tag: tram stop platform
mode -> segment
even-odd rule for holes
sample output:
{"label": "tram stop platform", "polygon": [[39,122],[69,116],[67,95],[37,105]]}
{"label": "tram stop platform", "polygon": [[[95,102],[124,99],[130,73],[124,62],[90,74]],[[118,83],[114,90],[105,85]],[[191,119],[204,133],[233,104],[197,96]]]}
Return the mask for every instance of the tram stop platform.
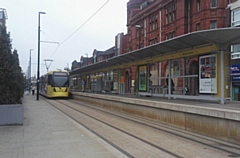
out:
{"label": "tram stop platform", "polygon": [[77,123],[55,108],[40,98],[38,102],[36,99],[36,94],[35,96],[29,95],[24,96],[23,100],[24,108],[24,122],[22,126],[0,126],[0,157],[3,158],[77,158],[81,157],[88,158],[96,158],[94,157],[103,158],[124,157],[119,152],[112,148],[106,143]]}
{"label": "tram stop platform", "polygon": [[206,100],[190,100],[171,97],[171,99],[160,97],[151,97],[141,96],[129,94],[122,95],[112,94],[92,93],[80,92],[71,92],[71,97],[75,100],[81,101],[111,109],[111,110],[115,110],[142,117],[149,119],[189,131],[226,141],[233,143],[240,144],[240,103],[230,101],[225,104],[220,104],[219,102]]}

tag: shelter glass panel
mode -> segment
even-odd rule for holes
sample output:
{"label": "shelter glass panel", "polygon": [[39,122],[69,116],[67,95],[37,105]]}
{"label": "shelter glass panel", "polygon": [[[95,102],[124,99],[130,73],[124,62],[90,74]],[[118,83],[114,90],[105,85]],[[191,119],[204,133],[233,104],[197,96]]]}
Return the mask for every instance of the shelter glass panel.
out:
{"label": "shelter glass panel", "polygon": [[118,91],[119,77],[119,71],[118,70],[114,70],[113,73],[113,90],[114,90]]}
{"label": "shelter glass panel", "polygon": [[142,65],[144,66],[139,66],[139,78],[138,76],[139,82],[138,80],[139,86],[138,84],[139,91],[146,91],[147,89],[147,65]]}
{"label": "shelter glass panel", "polygon": [[184,58],[184,64],[185,62],[184,67],[185,65],[184,74],[187,75],[198,75],[198,71],[199,67],[198,62],[198,56],[194,56],[192,57],[188,57]]}
{"label": "shelter glass panel", "polygon": [[168,65],[167,67],[168,62],[166,61],[161,61],[163,62],[158,62],[149,64],[149,85],[158,86],[162,86],[160,85],[164,86],[165,84],[166,83],[161,80],[164,79],[165,79],[168,73]]}
{"label": "shelter glass panel", "polygon": [[[170,75],[171,73],[171,94],[178,95],[198,95],[198,82],[199,65],[198,56],[193,56],[189,57],[181,58],[171,60]],[[164,93],[169,93],[167,92],[162,92],[166,89],[168,89],[168,61],[160,61],[162,62],[158,62],[149,64],[149,92],[153,89],[150,87],[154,87],[158,86],[159,87],[155,88],[155,93],[163,94]]]}

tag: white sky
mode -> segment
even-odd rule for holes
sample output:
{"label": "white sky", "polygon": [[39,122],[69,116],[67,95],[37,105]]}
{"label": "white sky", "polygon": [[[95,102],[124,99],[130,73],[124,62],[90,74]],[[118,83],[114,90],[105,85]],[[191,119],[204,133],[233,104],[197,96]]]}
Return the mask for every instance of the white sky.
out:
{"label": "white sky", "polygon": [[[76,60],[79,62],[81,56],[92,56],[93,50],[96,49],[102,51],[104,51],[113,46],[115,42],[115,36],[119,33],[126,33],[127,27],[126,28],[127,20],[127,3],[129,0],[55,0],[0,0],[0,8],[5,8],[8,16],[7,22],[7,31],[10,32],[10,36],[12,40],[12,48],[17,50],[19,55],[20,65],[25,73],[26,73],[29,61],[30,49],[34,49],[32,52],[32,76],[37,75],[38,25],[38,12],[42,11],[47,13],[41,15],[41,20],[40,24],[41,30],[41,41],[59,42],[61,44],[45,43],[41,42],[40,57],[41,66],[40,67],[40,76],[47,72],[44,59],[52,59],[53,61],[49,69],[49,70],[62,69],[68,65],[70,69],[72,61]],[[107,4],[92,18],[85,24],[84,23],[99,9],[107,2]],[[66,41],[65,41],[70,35],[76,31],[80,27],[81,27],[77,32]]]}

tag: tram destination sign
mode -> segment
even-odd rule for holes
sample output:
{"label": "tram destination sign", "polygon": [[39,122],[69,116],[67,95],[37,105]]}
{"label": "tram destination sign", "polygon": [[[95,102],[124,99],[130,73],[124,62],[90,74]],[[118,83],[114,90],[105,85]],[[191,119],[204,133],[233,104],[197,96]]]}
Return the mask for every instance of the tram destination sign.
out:
{"label": "tram destination sign", "polygon": [[67,76],[67,73],[65,72],[54,72],[54,75],[61,76]]}

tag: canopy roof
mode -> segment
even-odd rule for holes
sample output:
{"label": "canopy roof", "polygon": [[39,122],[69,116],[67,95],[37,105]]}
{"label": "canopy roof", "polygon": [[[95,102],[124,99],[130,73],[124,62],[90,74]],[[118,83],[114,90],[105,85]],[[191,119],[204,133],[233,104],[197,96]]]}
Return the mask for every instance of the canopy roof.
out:
{"label": "canopy roof", "polygon": [[94,71],[108,67],[124,64],[138,60],[156,56],[162,55],[165,53],[172,52],[176,52],[179,50],[188,49],[192,49],[196,46],[204,45],[209,43],[212,44],[216,45],[219,49],[222,49],[233,44],[239,44],[240,42],[240,28],[232,27],[230,28],[225,28],[209,30],[206,30],[194,32],[173,38],[153,45],[146,47],[127,53],[118,56],[114,56],[114,57],[85,67],[76,69],[69,74],[74,75]]}

